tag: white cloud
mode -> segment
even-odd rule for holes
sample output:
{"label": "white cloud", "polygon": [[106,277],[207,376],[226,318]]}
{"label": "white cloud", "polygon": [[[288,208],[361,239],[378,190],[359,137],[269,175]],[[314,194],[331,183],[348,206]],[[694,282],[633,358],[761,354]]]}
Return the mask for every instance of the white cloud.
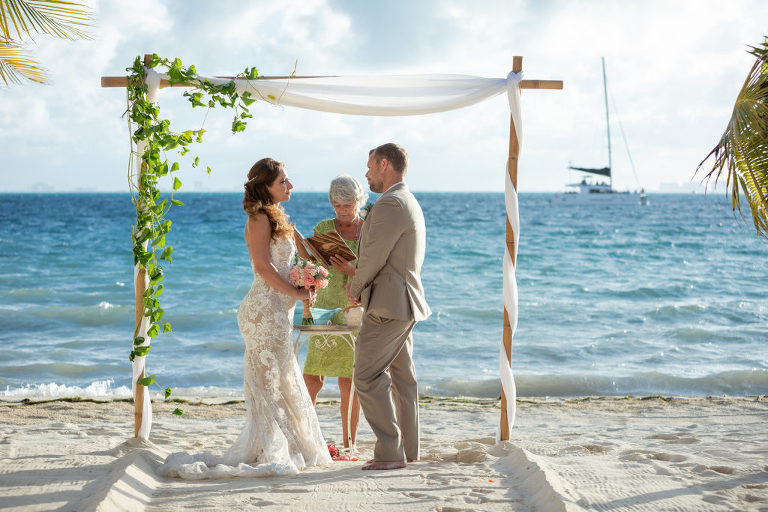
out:
{"label": "white cloud", "polygon": [[[523,91],[524,140],[519,181],[521,190],[560,190],[568,180],[567,161],[604,160],[600,56],[606,56],[610,94],[615,102],[644,186],[653,190],[663,182],[686,182],[723,130],[735,96],[753,60],[744,50],[768,32],[768,6],[760,0],[717,1],[603,0],[572,2],[393,0],[384,4],[338,0],[219,2],[168,0],[94,1],[97,17],[93,42],[40,39],[36,55],[49,68],[52,86],[25,85],[0,90],[0,145],[3,155],[0,190],[22,190],[37,182],[49,182],[61,191],[88,185],[100,190],[125,190],[125,164],[128,153],[124,90],[99,88],[99,76],[123,74],[135,56],[151,51],[195,64],[202,74],[234,74],[253,64],[264,74],[289,74],[297,58],[299,74],[360,74],[426,72],[448,72],[504,77],[515,55],[523,55],[526,77],[564,79],[564,91]],[[489,102],[451,113],[411,118],[373,118],[335,115],[256,104],[249,130],[236,136],[229,133],[230,112],[212,111],[206,120],[207,140],[199,149],[202,159],[214,167],[214,177],[190,168],[184,184],[198,181],[213,189],[239,189],[244,173],[253,161],[267,154],[285,160],[300,189],[324,189],[329,178],[343,171],[363,176],[366,150],[388,139],[402,143],[412,155],[411,185],[420,190],[501,190],[507,150],[508,112],[503,96]],[[206,111],[189,109],[178,88],[161,92],[161,109],[177,129],[200,126]],[[616,182],[619,187],[635,187],[616,125],[614,132]]]}

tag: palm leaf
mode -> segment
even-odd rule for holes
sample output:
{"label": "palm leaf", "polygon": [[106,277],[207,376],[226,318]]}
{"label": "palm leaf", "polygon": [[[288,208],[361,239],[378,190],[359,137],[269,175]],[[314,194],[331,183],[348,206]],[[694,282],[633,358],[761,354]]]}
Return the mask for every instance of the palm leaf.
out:
{"label": "palm leaf", "polygon": [[74,39],[78,38],[89,39],[91,35],[85,30],[92,22],[92,13],[87,7],[79,3],[63,0],[0,0],[0,33],[7,39],[12,38],[11,29],[15,32],[17,40],[38,33],[48,34],[65,39]]}
{"label": "palm leaf", "polygon": [[6,85],[13,83],[21,83],[23,78],[40,83],[45,83],[45,72],[37,63],[26,56],[18,43],[0,38],[0,80]]}
{"label": "palm leaf", "polygon": [[753,223],[758,235],[768,238],[768,38],[758,47],[751,47],[750,54],[754,55],[756,59],[737,97],[730,120],[718,144],[696,168],[697,173],[709,159],[713,158],[712,167],[704,177],[707,183],[713,178],[716,184],[725,171],[726,177],[726,187],[730,189],[733,210],[743,215],[741,204],[741,195],[745,197],[751,212]]}

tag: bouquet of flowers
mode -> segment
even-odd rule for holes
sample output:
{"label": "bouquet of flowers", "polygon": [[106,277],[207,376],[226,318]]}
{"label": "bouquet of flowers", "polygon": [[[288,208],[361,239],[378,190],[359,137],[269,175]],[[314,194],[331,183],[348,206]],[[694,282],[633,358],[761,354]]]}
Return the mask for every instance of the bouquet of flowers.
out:
{"label": "bouquet of flowers", "polygon": [[[289,272],[289,280],[292,285],[300,289],[305,288],[315,290],[324,288],[328,286],[328,270],[324,267],[316,264],[311,261],[297,258],[296,262]],[[304,309],[302,317],[302,325],[310,325],[314,324],[311,305],[308,300],[303,301]]]}

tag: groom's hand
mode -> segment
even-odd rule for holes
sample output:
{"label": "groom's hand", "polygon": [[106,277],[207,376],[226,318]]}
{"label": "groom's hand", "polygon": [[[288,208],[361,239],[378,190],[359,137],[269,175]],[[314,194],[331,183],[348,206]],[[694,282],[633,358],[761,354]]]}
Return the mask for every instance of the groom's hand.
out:
{"label": "groom's hand", "polygon": [[359,298],[353,297],[350,295],[350,284],[348,283],[345,288],[346,290],[347,297],[350,303],[357,305],[358,305],[362,304]]}

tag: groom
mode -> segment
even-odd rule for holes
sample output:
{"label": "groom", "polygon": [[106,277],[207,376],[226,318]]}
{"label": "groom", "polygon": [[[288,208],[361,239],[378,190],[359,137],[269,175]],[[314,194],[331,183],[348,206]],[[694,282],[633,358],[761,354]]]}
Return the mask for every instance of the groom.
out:
{"label": "groom", "polygon": [[389,142],[370,151],[366,176],[371,192],[382,193],[369,213],[363,226],[356,272],[347,289],[350,300],[363,305],[365,312],[360,332],[355,345],[354,383],[365,416],[377,439],[373,459],[362,470],[384,470],[406,467],[406,461],[419,460],[418,388],[412,356],[413,346],[412,330],[417,321],[426,319],[431,313],[425,299],[420,274],[425,252],[425,224],[421,208],[403,180],[407,171],[408,157],[404,148]]}

